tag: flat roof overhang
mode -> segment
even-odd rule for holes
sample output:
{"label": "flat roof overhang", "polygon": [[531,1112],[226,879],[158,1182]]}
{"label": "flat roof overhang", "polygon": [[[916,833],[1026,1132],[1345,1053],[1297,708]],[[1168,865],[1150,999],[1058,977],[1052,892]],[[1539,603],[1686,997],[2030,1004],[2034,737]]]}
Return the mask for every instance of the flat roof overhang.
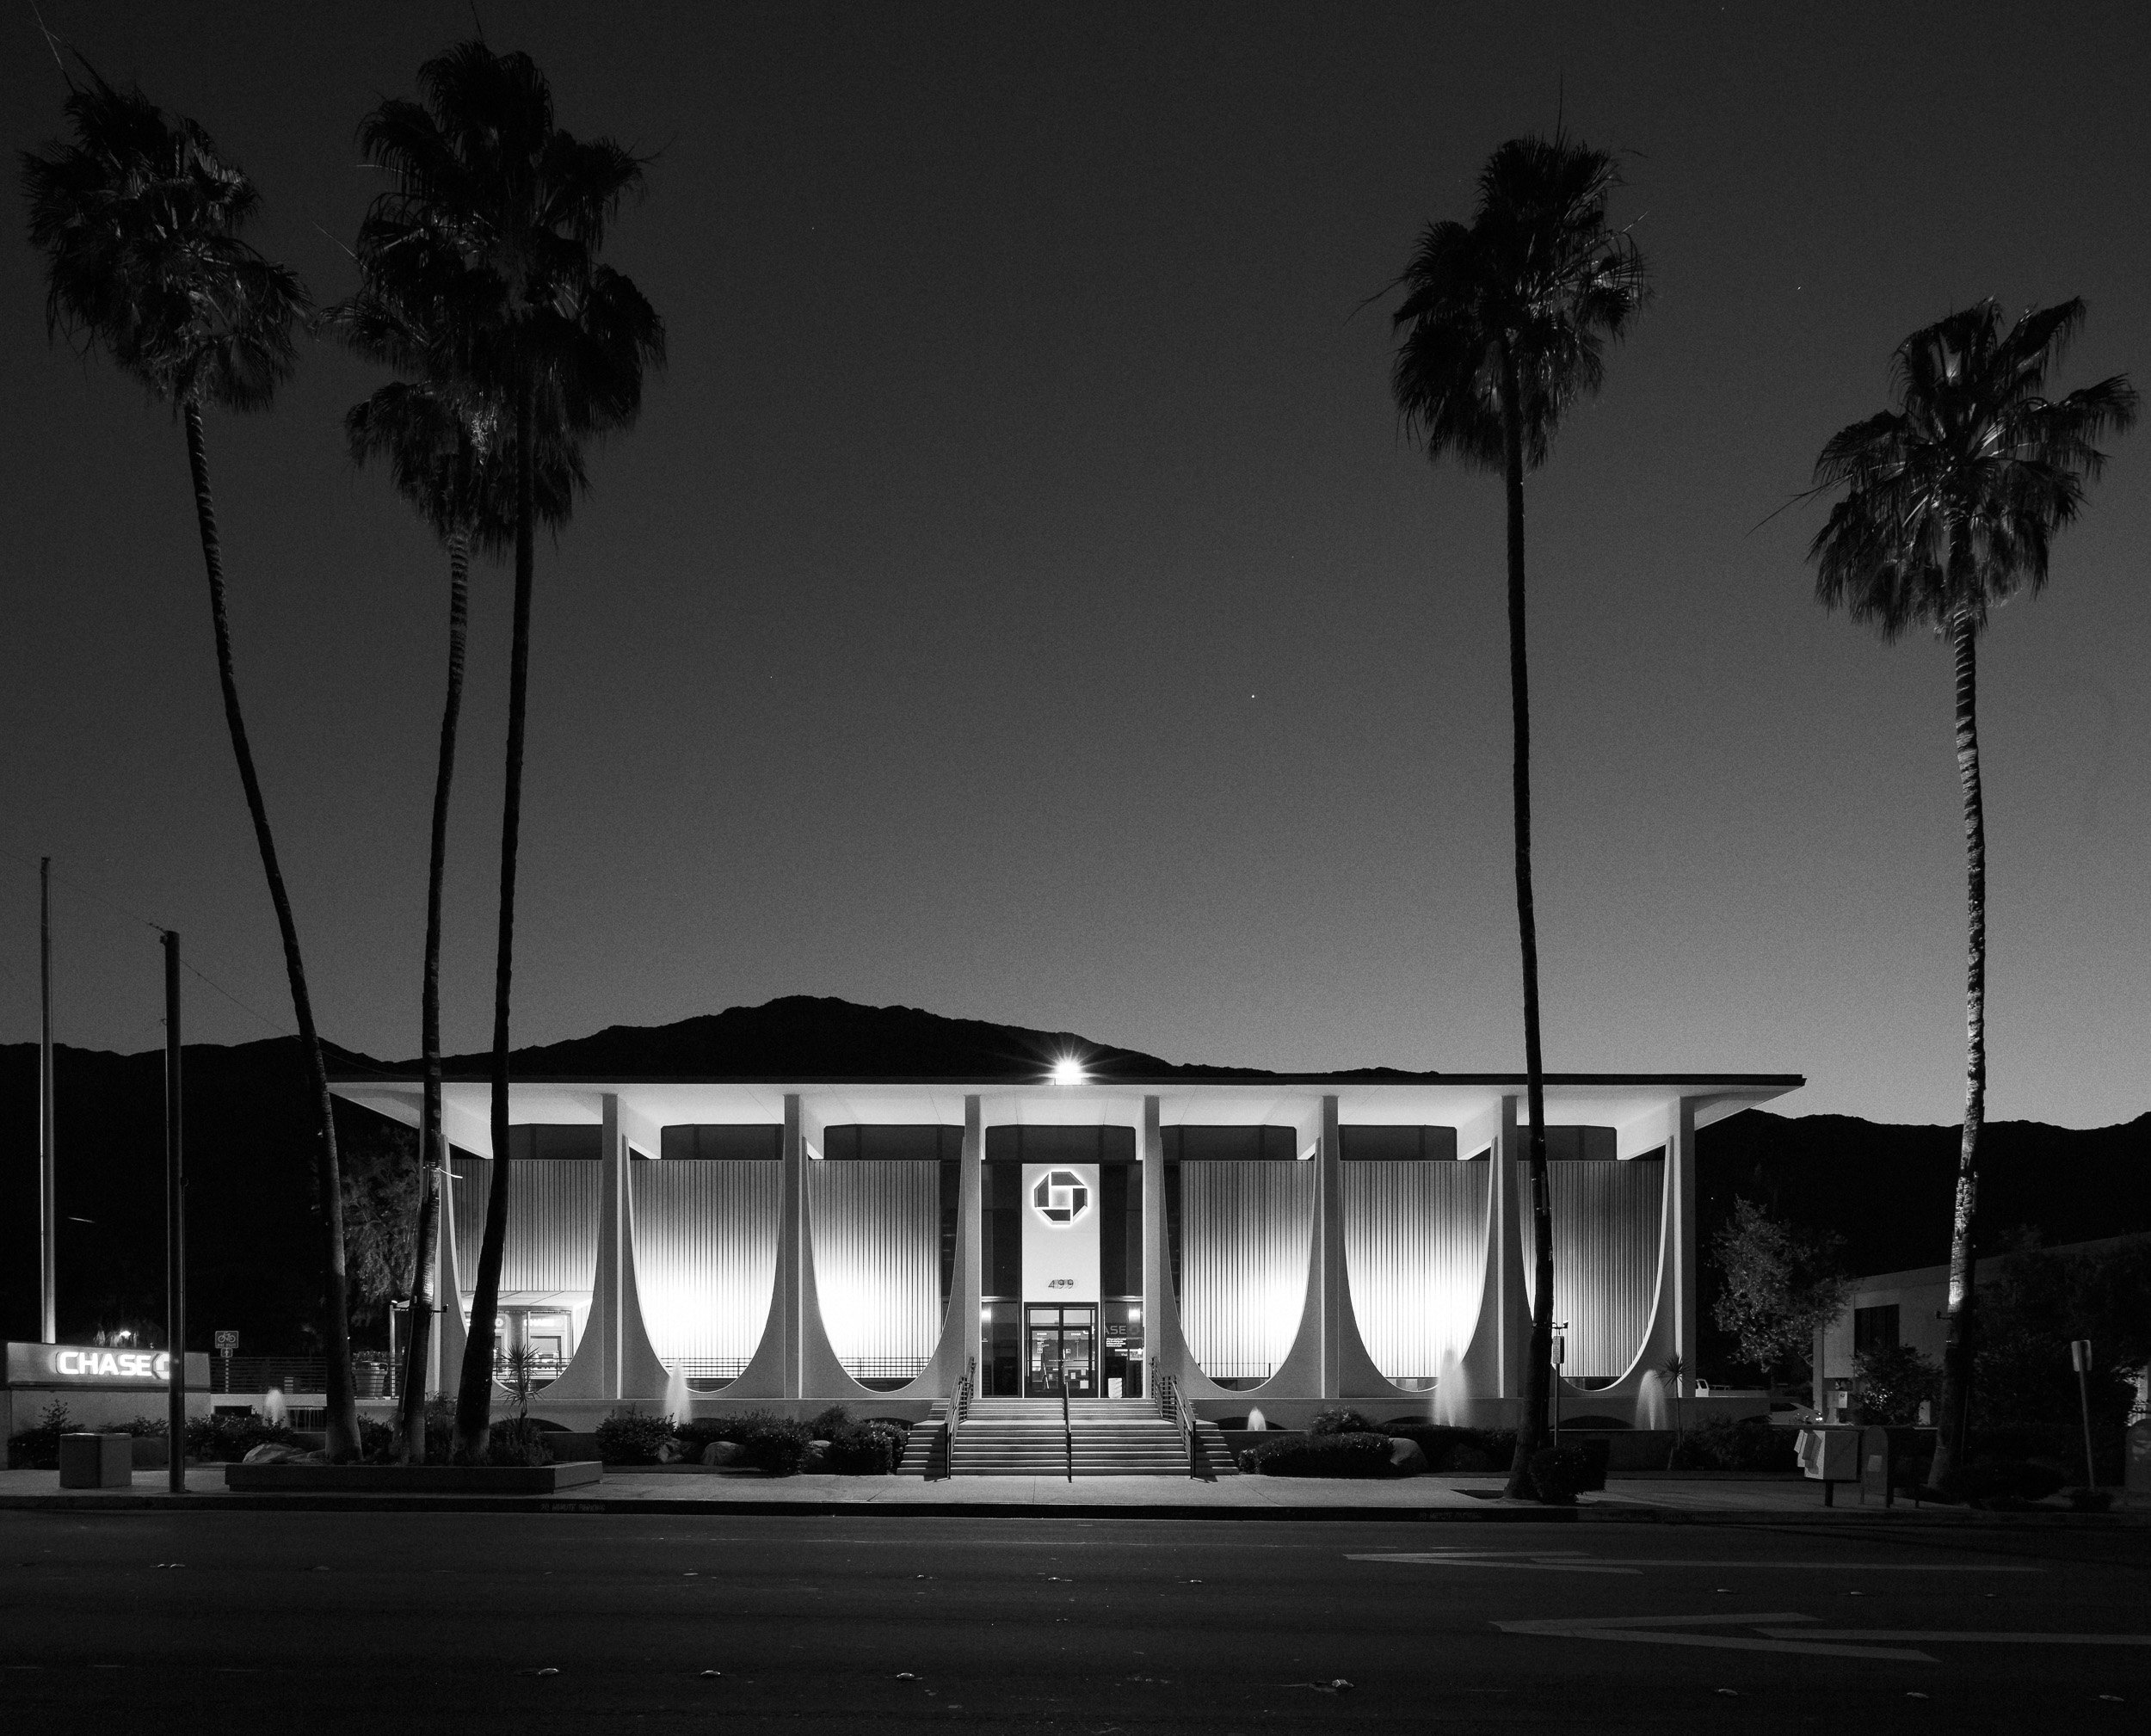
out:
{"label": "flat roof overhang", "polygon": [[[1145,1098],[1157,1098],[1162,1125],[1293,1125],[1308,1144],[1319,1134],[1323,1098],[1335,1096],[1342,1125],[1439,1125],[1457,1128],[1460,1156],[1482,1151],[1500,1126],[1503,1099],[1517,1098],[1519,1119],[1528,1123],[1523,1074],[1323,1074],[1189,1076],[1103,1077],[1069,1085],[1001,1079],[745,1080],[632,1078],[515,1079],[509,1088],[512,1124],[597,1124],[607,1095],[617,1099],[622,1130],[653,1159],[664,1125],[780,1123],[787,1095],[798,1094],[810,1146],[832,1124],[962,1125],[967,1097],[979,1097],[985,1125],[1141,1126]],[[1687,1099],[1698,1128],[1804,1086],[1802,1074],[1560,1074],[1545,1075],[1548,1123],[1613,1127],[1620,1158],[1639,1156],[1666,1143]],[[422,1081],[410,1074],[343,1070],[330,1079],[335,1094],[406,1124],[418,1124]],[[465,1075],[443,1082],[443,1121],[451,1143],[477,1156],[491,1154],[490,1083]]]}

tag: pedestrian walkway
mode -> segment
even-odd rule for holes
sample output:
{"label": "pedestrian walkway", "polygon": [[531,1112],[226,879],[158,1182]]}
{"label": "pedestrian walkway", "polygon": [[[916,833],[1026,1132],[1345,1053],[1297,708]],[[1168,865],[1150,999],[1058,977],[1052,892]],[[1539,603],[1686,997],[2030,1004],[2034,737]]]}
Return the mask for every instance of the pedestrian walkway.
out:
{"label": "pedestrian walkway", "polygon": [[[411,1511],[807,1512],[854,1511],[989,1517],[1076,1514],[1098,1517],[1385,1518],[1467,1522],[1528,1522],[1981,1523],[2049,1519],[2069,1524],[2151,1524],[2151,1511],[2123,1507],[2111,1516],[2078,1516],[2059,1509],[2013,1515],[1859,1503],[1855,1493],[1840,1488],[1834,1508],[1824,1508],[1819,1485],[1794,1478],[1697,1481],[1610,1478],[1607,1491],[1586,1495],[1570,1510],[1501,1499],[1499,1476],[1427,1476],[1377,1481],[1302,1479],[1241,1475],[1206,1483],[1182,1476],[1009,1475],[926,1481],[909,1477],[804,1474],[789,1478],[633,1468],[609,1469],[600,1481],[545,1496],[231,1493],[225,1487],[222,1466],[191,1467],[185,1504],[198,1510]],[[164,1471],[137,1471],[131,1489],[61,1491],[52,1470],[0,1470],[0,1509],[169,1507]]]}

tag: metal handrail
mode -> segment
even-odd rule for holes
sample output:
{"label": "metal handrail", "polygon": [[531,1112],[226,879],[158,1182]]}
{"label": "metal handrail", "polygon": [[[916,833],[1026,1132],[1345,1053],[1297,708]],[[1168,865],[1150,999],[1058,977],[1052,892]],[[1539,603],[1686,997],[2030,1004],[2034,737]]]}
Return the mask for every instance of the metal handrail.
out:
{"label": "metal handrail", "polygon": [[967,1372],[958,1382],[950,1402],[946,1447],[946,1474],[952,1479],[954,1474],[954,1456],[958,1427],[967,1414],[972,1390],[971,1376]]}
{"label": "metal handrail", "polygon": [[1173,1419],[1181,1432],[1187,1458],[1189,1475],[1193,1480],[1200,1480],[1201,1474],[1197,1463],[1197,1449],[1194,1416],[1184,1398],[1176,1378],[1168,1375],[1164,1379],[1165,1395],[1171,1407]]}
{"label": "metal handrail", "polygon": [[1066,1474],[1067,1481],[1073,1484],[1073,1456],[1072,1422],[1069,1404],[1067,1373],[1064,1367],[1059,1370],[1059,1382],[1063,1412]]}

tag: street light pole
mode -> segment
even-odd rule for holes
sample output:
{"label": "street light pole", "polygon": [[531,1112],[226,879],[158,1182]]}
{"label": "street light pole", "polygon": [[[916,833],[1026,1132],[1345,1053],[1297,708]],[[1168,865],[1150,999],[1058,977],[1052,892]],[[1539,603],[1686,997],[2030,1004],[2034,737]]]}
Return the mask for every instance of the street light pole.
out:
{"label": "street light pole", "polygon": [[168,1487],[175,1494],[186,1491],[186,1353],[180,963],[180,937],[176,931],[163,931],[165,986],[165,1144],[167,1193]]}
{"label": "street light pole", "polygon": [[39,1071],[40,1307],[40,1328],[41,1342],[57,1344],[57,1221],[55,1133],[55,1095],[50,919],[50,857],[43,857],[40,865],[40,961],[41,1017]]}
{"label": "street light pole", "polygon": [[2097,1482],[2088,1403],[2088,1375],[2092,1361],[2092,1344],[2088,1339],[2076,1339],[2071,1343],[2072,1363],[2078,1379],[2082,1422],[2086,1474],[2085,1487],[2088,1489],[2097,1488]]}

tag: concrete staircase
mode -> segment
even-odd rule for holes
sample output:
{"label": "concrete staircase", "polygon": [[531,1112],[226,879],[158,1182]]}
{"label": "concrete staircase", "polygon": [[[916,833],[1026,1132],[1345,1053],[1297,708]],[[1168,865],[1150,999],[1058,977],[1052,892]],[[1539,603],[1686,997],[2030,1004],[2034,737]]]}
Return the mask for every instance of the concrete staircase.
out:
{"label": "concrete staircase", "polygon": [[904,1454],[897,1468],[897,1475],[924,1479],[946,1477],[946,1456],[948,1400],[936,1400],[928,1419],[914,1425],[909,1433]]}
{"label": "concrete staircase", "polygon": [[1143,1475],[1187,1476],[1186,1452],[1176,1426],[1159,1415],[1156,1404],[1143,1400],[1076,1400],[1069,1404],[1069,1433],[1063,1432],[1061,1403],[1056,1399],[976,1398],[954,1439],[953,1471],[958,1476],[1022,1475],[1058,1477],[1068,1475],[1071,1433],[1074,1474],[1078,1476]]}

